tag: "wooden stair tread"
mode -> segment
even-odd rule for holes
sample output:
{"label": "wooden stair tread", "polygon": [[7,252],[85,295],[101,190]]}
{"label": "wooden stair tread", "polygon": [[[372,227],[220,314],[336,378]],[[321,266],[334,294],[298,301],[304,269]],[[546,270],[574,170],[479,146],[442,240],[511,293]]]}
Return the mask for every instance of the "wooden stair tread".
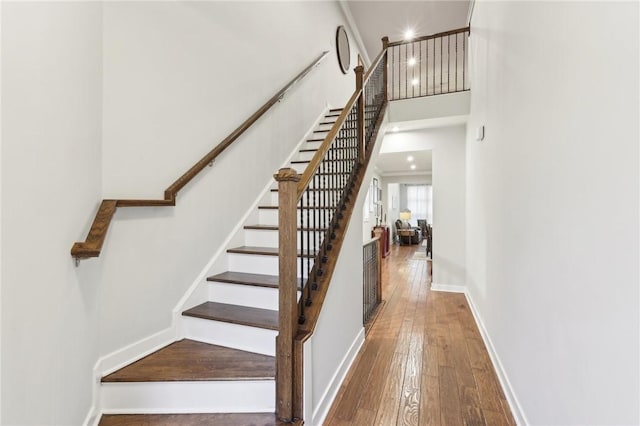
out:
{"label": "wooden stair tread", "polygon": [[279,421],[274,413],[218,413],[214,414],[127,414],[103,415],[98,426],[251,426],[302,426],[302,421],[290,423],[283,423]]}
{"label": "wooden stair tread", "polygon": [[[353,150],[357,148],[351,147],[333,147],[332,150]],[[316,152],[320,149],[316,148],[311,148],[307,149],[300,149],[299,152]]]}
{"label": "wooden stair tread", "polygon": [[228,271],[227,271],[225,272],[208,277],[207,281],[249,285],[274,288],[277,288],[279,284],[279,277],[275,275],[256,274]]}
{"label": "wooden stair tread", "polygon": [[[228,249],[226,253],[249,254],[264,255],[275,256],[279,256],[279,249],[276,247],[268,247],[246,246],[235,247],[237,248]],[[303,254],[299,249],[298,251],[298,257],[304,256],[305,257],[315,257],[315,252],[307,252]]]}
{"label": "wooden stair tread", "polygon": [[272,380],[275,376],[275,358],[265,355],[257,354],[191,340],[184,339],[173,343],[103,378],[101,382],[149,382],[235,380]]}
{"label": "wooden stair tread", "polygon": [[[310,206],[305,206],[305,211],[306,209],[313,210],[333,210],[336,208],[334,207],[330,207]],[[269,206],[263,205],[265,206],[259,206],[258,209],[267,210],[278,210],[279,206]],[[301,208],[299,205],[297,208],[299,211]]]}
{"label": "wooden stair tread", "polygon": [[[227,271],[222,273],[208,277],[206,281],[217,282],[221,282],[235,284],[263,287],[274,288],[278,288],[279,284],[279,277],[274,275],[257,274],[229,271]],[[301,283],[299,278],[298,286],[300,289]]]}
{"label": "wooden stair tread", "polygon": [[[353,161],[357,159],[354,157],[348,157],[346,158],[326,159],[322,160],[325,162],[340,162]],[[293,160],[289,162],[292,164],[308,164],[312,161],[310,160]]]}
{"label": "wooden stair tread", "polygon": [[[280,226],[276,225],[247,225],[243,228],[245,229],[254,230],[269,230],[274,231],[272,230],[278,231]],[[327,230],[329,228],[302,228],[298,227],[297,230],[299,231],[303,230],[304,231],[310,231],[323,232]]]}
{"label": "wooden stair tread", "polygon": [[221,321],[236,324],[274,330],[278,330],[278,311],[250,307],[228,304],[213,302],[206,302],[183,312],[183,316],[190,316],[204,319]]}

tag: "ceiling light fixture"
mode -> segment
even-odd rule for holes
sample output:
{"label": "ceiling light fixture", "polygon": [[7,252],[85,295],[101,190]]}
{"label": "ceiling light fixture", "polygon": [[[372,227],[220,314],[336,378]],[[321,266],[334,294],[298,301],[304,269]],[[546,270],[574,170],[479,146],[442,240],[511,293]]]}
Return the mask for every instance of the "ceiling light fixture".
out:
{"label": "ceiling light fixture", "polygon": [[412,29],[407,29],[404,34],[404,38],[405,40],[409,40],[413,38],[415,34],[414,30]]}
{"label": "ceiling light fixture", "polygon": [[416,64],[416,60],[415,57],[413,57],[408,60],[408,65],[411,66],[415,65]]}
{"label": "ceiling light fixture", "polygon": [[412,156],[408,156],[407,159],[408,162],[412,162],[414,159],[414,157]]}
{"label": "ceiling light fixture", "polygon": [[417,169],[416,168],[416,165],[414,164],[413,164],[409,167],[413,170]]}
{"label": "ceiling light fixture", "polygon": [[394,132],[396,132],[400,129],[399,128],[398,126],[394,126],[391,130]]}
{"label": "ceiling light fixture", "polygon": [[417,85],[419,81],[417,80],[419,79],[413,79],[411,83],[413,86]]}

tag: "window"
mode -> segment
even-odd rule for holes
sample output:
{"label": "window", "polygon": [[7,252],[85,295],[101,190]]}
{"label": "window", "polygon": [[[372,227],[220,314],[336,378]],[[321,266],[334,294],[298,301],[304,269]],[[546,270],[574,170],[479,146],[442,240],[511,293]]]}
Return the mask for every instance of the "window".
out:
{"label": "window", "polygon": [[432,224],[432,186],[428,185],[407,185],[407,207],[411,212],[411,223],[415,225],[418,219],[426,219],[428,223]]}

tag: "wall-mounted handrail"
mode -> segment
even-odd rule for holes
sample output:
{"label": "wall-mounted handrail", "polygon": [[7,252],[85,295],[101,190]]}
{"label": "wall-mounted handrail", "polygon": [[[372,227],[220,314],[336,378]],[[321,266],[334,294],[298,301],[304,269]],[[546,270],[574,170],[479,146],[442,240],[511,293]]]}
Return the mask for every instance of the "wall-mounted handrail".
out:
{"label": "wall-mounted handrail", "polygon": [[214,160],[281,99],[328,55],[329,51],[325,51],[319,56],[307,67],[289,82],[237,128],[165,190],[163,200],[137,200],[133,199],[123,200],[103,200],[97,212],[87,237],[84,242],[75,242],[71,250],[71,254],[76,260],[99,256],[111,221],[117,207],[175,206],[177,193],[205,168],[212,164]]}

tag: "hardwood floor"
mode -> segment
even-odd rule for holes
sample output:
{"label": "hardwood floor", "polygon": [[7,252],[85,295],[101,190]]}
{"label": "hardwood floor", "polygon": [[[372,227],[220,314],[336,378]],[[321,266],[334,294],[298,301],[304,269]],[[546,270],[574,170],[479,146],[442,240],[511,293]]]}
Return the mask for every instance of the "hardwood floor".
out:
{"label": "hardwood floor", "polygon": [[423,247],[394,245],[390,256],[383,261],[383,298],[386,302],[368,335],[366,341],[340,390],[324,424],[328,426],[357,425],[365,426],[374,425],[515,425],[513,418],[464,295],[430,291],[430,273],[426,259],[413,259],[416,250],[423,251]]}

